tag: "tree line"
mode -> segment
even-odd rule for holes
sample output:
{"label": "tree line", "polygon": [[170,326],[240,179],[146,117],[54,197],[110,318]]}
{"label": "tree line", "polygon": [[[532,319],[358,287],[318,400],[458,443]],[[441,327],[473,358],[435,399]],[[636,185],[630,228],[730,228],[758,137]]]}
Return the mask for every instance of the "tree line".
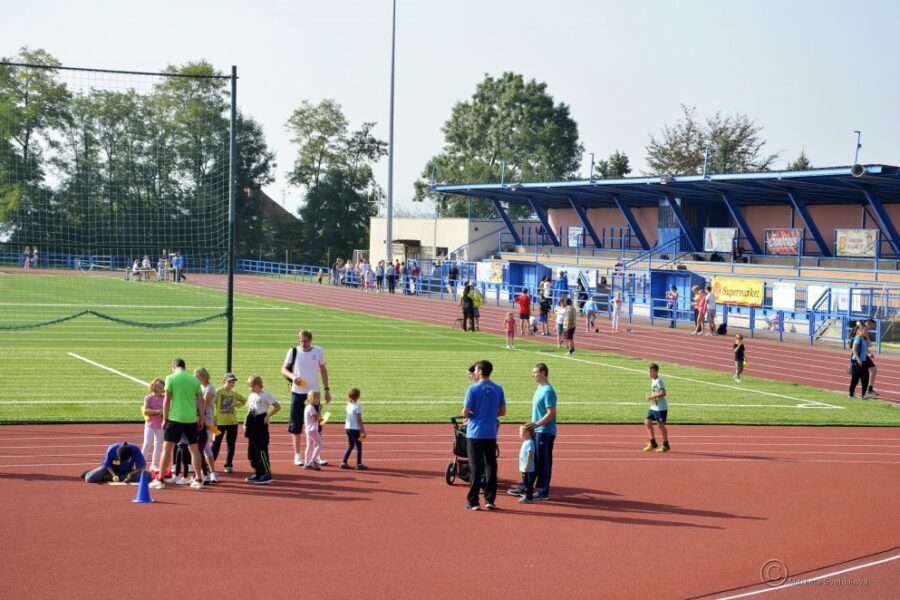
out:
{"label": "tree line", "polygon": [[[70,85],[62,74],[59,61],[44,50],[23,48],[16,57],[3,62],[48,65],[42,69],[0,64],[0,241],[7,244],[106,248],[181,249],[195,254],[224,245],[222,222],[228,190],[230,105],[230,82],[204,60],[164,68],[171,77],[156,77],[146,89]],[[314,104],[304,99],[285,122],[295,150],[287,181],[304,192],[296,223],[280,219],[265,210],[261,188],[273,182],[277,164],[260,123],[242,111],[237,114],[237,255],[281,259],[287,249],[294,261],[317,264],[368,246],[368,220],[376,214],[385,194],[374,178],[373,167],[387,152],[387,144],[373,134],[375,121],[351,127],[339,103],[329,98]],[[508,71],[497,78],[486,74],[470,99],[456,103],[442,129],[445,142],[442,151],[428,160],[413,187],[414,201],[432,200],[441,216],[495,217],[494,206],[430,192],[433,175],[436,183],[569,180],[577,178],[584,150],[570,107],[549,95],[546,84]],[[683,106],[679,121],[648,137],[645,175],[701,173],[706,145],[710,145],[709,173],[770,170],[780,153],[766,153],[761,127],[744,114],[699,117],[694,107]],[[631,174],[630,157],[617,150],[595,163],[594,178],[618,178]],[[790,167],[810,168],[805,152]],[[531,210],[514,207],[513,217],[528,218]],[[136,227],[137,214],[141,222],[160,226]]]}

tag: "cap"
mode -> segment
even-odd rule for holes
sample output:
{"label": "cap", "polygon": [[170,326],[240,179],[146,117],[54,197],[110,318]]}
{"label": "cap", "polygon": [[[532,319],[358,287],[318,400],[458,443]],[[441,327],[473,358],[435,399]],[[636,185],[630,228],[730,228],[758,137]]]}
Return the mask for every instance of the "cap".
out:
{"label": "cap", "polygon": [[232,380],[237,381],[237,377],[232,373],[228,372],[230,373],[226,373],[223,379],[223,381],[227,381]]}

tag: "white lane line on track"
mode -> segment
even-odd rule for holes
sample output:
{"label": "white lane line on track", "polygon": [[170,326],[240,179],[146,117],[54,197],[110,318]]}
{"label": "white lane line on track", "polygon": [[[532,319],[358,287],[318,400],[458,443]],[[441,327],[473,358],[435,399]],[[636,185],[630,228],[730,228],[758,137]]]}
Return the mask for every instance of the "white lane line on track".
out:
{"label": "white lane line on track", "polygon": [[900,559],[900,553],[896,555],[881,559],[826,573],[818,576],[807,578],[792,578],[784,584],[734,595],[722,597],[718,600],[731,600],[764,594],[769,592],[782,590],[797,586],[807,586],[817,581],[835,577],[847,573],[882,564]]}
{"label": "white lane line on track", "polygon": [[120,376],[130,380],[136,383],[147,387],[149,383],[122,372],[74,353],[72,352],[67,352],[68,355],[72,357],[97,367]]}

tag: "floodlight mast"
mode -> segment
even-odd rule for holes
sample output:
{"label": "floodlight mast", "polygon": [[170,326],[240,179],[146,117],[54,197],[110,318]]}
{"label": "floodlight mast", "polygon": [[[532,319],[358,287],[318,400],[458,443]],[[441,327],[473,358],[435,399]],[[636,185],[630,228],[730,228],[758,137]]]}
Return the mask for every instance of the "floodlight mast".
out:
{"label": "floodlight mast", "polygon": [[393,171],[394,149],[394,108],[395,86],[396,7],[396,0],[392,1],[392,33],[391,56],[390,97],[389,128],[388,167],[388,181],[387,186],[385,255],[388,262],[392,262],[392,220],[393,198]]}

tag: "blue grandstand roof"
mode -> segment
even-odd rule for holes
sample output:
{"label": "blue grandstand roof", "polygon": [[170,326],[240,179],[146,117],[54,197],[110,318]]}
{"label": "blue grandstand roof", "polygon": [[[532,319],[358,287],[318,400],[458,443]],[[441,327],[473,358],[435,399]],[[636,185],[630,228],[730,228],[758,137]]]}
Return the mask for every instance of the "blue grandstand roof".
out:
{"label": "blue grandstand roof", "polygon": [[665,197],[721,203],[723,194],[740,205],[781,205],[788,201],[787,194],[793,193],[809,204],[854,204],[866,201],[864,190],[877,195],[882,202],[900,204],[900,167],[884,165],[865,165],[862,175],[854,176],[850,166],[794,171],[779,171],[706,175],[663,176],[529,183],[440,185],[432,187],[435,192],[522,204],[531,201],[549,208],[568,208],[570,198],[585,207],[615,206],[617,198],[632,206],[655,206]]}

